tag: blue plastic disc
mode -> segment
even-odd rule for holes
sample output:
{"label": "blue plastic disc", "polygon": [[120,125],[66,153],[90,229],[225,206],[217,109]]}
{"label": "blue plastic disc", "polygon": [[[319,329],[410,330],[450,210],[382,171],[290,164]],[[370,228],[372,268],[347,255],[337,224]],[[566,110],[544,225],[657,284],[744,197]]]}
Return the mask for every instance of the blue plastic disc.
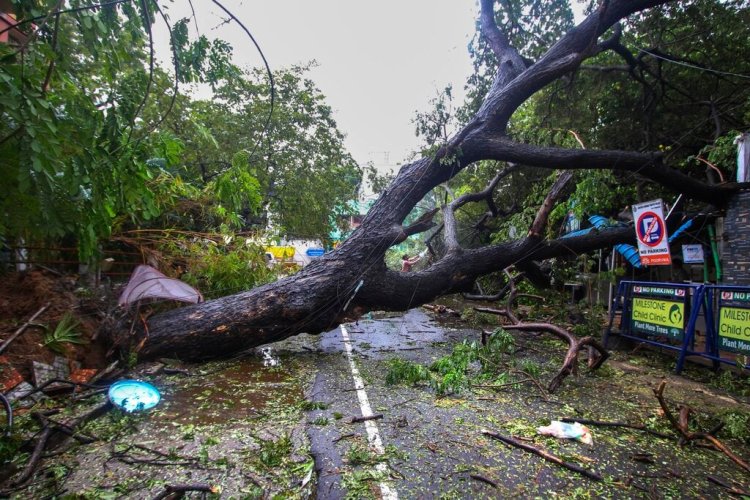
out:
{"label": "blue plastic disc", "polygon": [[135,380],[121,380],[110,386],[108,393],[109,400],[116,406],[127,412],[134,412],[147,410],[156,406],[159,402],[161,397],[159,391],[152,385],[146,382]]}

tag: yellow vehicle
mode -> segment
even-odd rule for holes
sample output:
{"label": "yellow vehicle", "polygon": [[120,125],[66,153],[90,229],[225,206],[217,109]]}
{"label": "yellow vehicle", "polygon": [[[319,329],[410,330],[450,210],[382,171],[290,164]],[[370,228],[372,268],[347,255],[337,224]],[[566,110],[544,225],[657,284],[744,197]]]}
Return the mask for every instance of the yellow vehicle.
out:
{"label": "yellow vehicle", "polygon": [[295,269],[299,267],[294,261],[295,248],[291,246],[266,246],[265,251],[266,261],[269,268],[280,266],[286,269]]}

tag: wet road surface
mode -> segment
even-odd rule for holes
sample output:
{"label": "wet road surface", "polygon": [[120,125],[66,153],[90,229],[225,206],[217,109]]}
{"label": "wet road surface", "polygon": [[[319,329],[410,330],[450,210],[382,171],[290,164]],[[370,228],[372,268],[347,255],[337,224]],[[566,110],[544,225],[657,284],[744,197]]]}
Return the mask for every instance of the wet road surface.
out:
{"label": "wet road surface", "polygon": [[[644,418],[651,411],[659,418],[648,386],[634,374],[611,369],[608,373],[569,379],[557,395],[546,395],[530,384],[499,393],[476,390],[469,394],[439,398],[426,386],[386,385],[387,360],[398,358],[427,365],[451,352],[453,345],[466,339],[479,341],[478,330],[445,328],[420,310],[411,310],[403,316],[360,321],[326,333],[317,338],[317,373],[306,399],[324,404],[308,413],[307,430],[318,476],[317,498],[357,498],[370,495],[380,498],[525,498],[618,497],[697,498],[722,495],[704,479],[709,472],[725,477],[743,478],[735,466],[716,453],[694,449],[684,453],[674,444],[615,429],[594,428],[595,442],[592,448],[576,441],[536,437],[536,427],[564,416],[608,420]],[[484,428],[522,439],[606,477],[604,482],[595,482],[564,470],[536,456],[482,436]],[[519,342],[520,359],[530,359],[542,369],[541,380],[557,371],[563,351],[561,345],[531,333]],[[613,373],[625,380],[632,375],[637,385],[626,392],[611,378]],[[368,416],[367,410],[383,416],[376,421],[351,423],[352,417]],[[654,459],[652,463],[639,463],[631,458],[641,452]],[[370,425],[377,426],[378,445],[374,447]],[[369,447],[372,456],[363,462],[359,452]],[[364,392],[370,407],[363,411],[360,392]]]}
{"label": "wet road surface", "polygon": [[[667,397],[713,415],[750,408],[746,401],[720,395],[708,385],[670,374],[661,362],[651,364],[647,357],[616,353],[597,373],[587,373],[567,379],[557,394],[549,395],[532,384],[514,385],[497,391],[476,386],[460,394],[440,397],[426,384],[411,386],[385,384],[389,361],[396,358],[428,366],[464,340],[479,341],[478,330],[451,328],[416,309],[401,315],[376,315],[317,336],[302,335],[271,345],[272,356],[281,359],[278,366],[266,366],[263,350],[239,359],[208,364],[176,364],[186,375],[150,374],[146,365],[135,375],[149,380],[162,390],[163,402],[147,414],[127,416],[112,411],[83,430],[100,438],[96,443],[72,449],[40,473],[44,476],[17,498],[38,498],[66,493],[91,498],[109,494],[127,498],[150,498],[163,491],[164,485],[201,482],[222,487],[222,498],[513,498],[715,498],[724,493],[706,480],[708,474],[750,489],[750,480],[724,456],[711,450],[678,446],[675,440],[659,440],[641,432],[610,428],[593,428],[594,446],[536,435],[536,427],[562,417],[645,423],[667,431],[651,388],[664,378],[669,382]],[[559,342],[531,333],[515,335],[514,353],[492,361],[509,373],[536,367],[538,380],[548,381],[559,367],[564,351]],[[606,477],[598,483],[483,436],[483,428],[513,436]],[[750,455],[750,450],[731,443],[742,457]],[[383,417],[366,421],[351,420],[375,414]],[[647,462],[635,461],[634,456],[649,457]]]}
{"label": "wet road surface", "polygon": [[[460,498],[495,497],[500,492],[495,488],[471,476],[498,477],[496,473],[486,474],[486,470],[509,470],[511,461],[526,471],[521,474],[508,475],[501,480],[503,494],[516,494],[530,470],[542,482],[547,482],[546,472],[535,467],[529,456],[511,457],[512,452],[487,441],[480,433],[488,409],[493,403],[446,398],[436,399],[433,393],[422,387],[389,386],[384,383],[387,360],[396,357],[427,365],[450,352],[452,345],[466,338],[478,340],[478,331],[441,328],[420,310],[412,310],[400,317],[361,321],[344,327],[351,339],[352,358],[362,377],[366,394],[373,412],[384,417],[374,421],[385,450],[382,459],[387,465],[387,474],[378,475],[388,480],[368,482],[373,494],[383,494],[377,490],[384,482],[393,494],[406,498],[433,498],[454,496]],[[328,424],[323,426],[310,425],[308,431],[319,477],[318,498],[343,498],[347,492],[344,486],[362,469],[373,468],[372,464],[352,464],[353,453],[369,442],[365,423],[349,423],[352,417],[364,416],[357,397],[357,387],[352,375],[346,354],[346,337],[339,328],[323,335],[320,340],[320,350],[326,354],[318,360],[318,371],[308,399],[325,403],[325,408],[310,412],[308,422],[328,417]],[[335,413],[344,414],[339,420],[332,417]]]}

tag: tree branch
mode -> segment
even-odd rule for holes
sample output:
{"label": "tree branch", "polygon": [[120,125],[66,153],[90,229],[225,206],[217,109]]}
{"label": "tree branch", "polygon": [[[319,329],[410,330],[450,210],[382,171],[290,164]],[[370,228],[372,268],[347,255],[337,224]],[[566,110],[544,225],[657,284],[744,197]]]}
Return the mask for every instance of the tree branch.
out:
{"label": "tree branch", "polygon": [[493,215],[497,214],[497,209],[494,203],[493,196],[494,191],[500,181],[514,171],[518,169],[518,165],[512,164],[497,173],[495,177],[490,181],[485,189],[479,192],[465,194],[443,207],[443,215],[446,245],[448,252],[456,251],[460,249],[460,245],[458,241],[458,232],[455,217],[455,211],[459,208],[468,203],[486,200],[489,208]]}
{"label": "tree branch", "polygon": [[505,56],[507,51],[512,50],[508,37],[499,29],[495,21],[494,10],[495,0],[481,0],[480,24],[482,33],[487,40],[490,47],[498,60],[502,60]]}
{"label": "tree branch", "polygon": [[505,130],[507,123],[514,111],[530,97],[553,81],[576,68],[586,58],[596,54],[596,39],[615,23],[626,16],[644,9],[665,3],[670,0],[613,0],[605,2],[582,22],[564,36],[547,51],[542,58],[533,65],[522,71],[517,72],[512,78],[501,77],[501,71],[477,114],[477,120],[491,125],[496,130]]}
{"label": "tree branch", "polygon": [[675,418],[663,395],[664,390],[666,386],[666,381],[662,381],[658,387],[653,389],[654,394],[658,401],[662,409],[663,413],[674,429],[680,433],[685,441],[701,440],[702,439],[708,441],[744,470],[750,473],[750,464],[735,454],[720,441],[709,433],[699,432],[693,432],[689,430],[689,419],[690,409],[686,406],[681,406],[679,412],[679,417]]}
{"label": "tree branch", "polygon": [[511,289],[512,284],[524,277],[524,273],[519,273],[514,276],[508,278],[503,287],[495,294],[490,295],[486,294],[473,294],[465,293],[463,295],[466,300],[481,301],[498,301],[505,297]]}
{"label": "tree branch", "polygon": [[615,170],[625,171],[635,173],[692,198],[718,205],[722,204],[737,188],[736,184],[709,185],[691,177],[680,171],[663,165],[661,153],[644,153],[615,150],[591,150],[569,149],[538,146],[514,142],[506,136],[491,136],[487,134],[482,137],[474,136],[472,145],[486,159],[517,162],[522,164],[541,168]]}
{"label": "tree branch", "polygon": [[546,226],[550,213],[559,199],[562,195],[565,188],[572,178],[574,174],[570,171],[565,171],[560,174],[545,198],[545,199],[537,213],[528,233],[528,237],[541,238],[543,230]]}
{"label": "tree branch", "polygon": [[423,214],[414,222],[410,225],[403,228],[402,230],[404,237],[395,243],[399,243],[404,240],[409,236],[429,230],[436,225],[433,221],[434,216],[438,211],[438,207]]}

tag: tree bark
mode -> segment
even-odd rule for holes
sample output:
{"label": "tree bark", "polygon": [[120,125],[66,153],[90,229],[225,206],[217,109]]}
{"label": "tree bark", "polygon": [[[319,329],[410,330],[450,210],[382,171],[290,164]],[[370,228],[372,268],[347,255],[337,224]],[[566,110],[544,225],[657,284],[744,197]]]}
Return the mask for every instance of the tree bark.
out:
{"label": "tree bark", "polygon": [[[144,344],[140,354],[144,358],[166,356],[187,359],[202,359],[230,356],[242,350],[279,340],[304,332],[317,334],[373,309],[406,310],[448,293],[470,291],[475,278],[513,265],[592,250],[634,240],[632,228],[619,228],[563,240],[544,240],[542,229],[552,205],[542,207],[528,236],[522,239],[476,249],[463,249],[457,242],[451,216],[455,205],[446,209],[447,252],[422,272],[401,273],[386,269],[383,258],[387,249],[433,226],[431,212],[409,227],[402,224],[412,209],[431,190],[478,160],[497,160],[552,169],[614,169],[632,172],[693,198],[721,205],[736,188],[736,184],[708,185],[664,164],[661,154],[621,151],[571,150],[516,143],[505,134],[509,117],[533,94],[578,67],[587,58],[607,48],[608,42],[598,43],[598,38],[622,18],[667,0],[612,0],[604,2],[586,19],[552,46],[537,62],[529,65],[509,43],[507,35],[494,22],[493,0],[482,0],[481,27],[500,63],[495,80],[476,116],[432,156],[405,165],[367,214],[360,227],[338,247],[293,276],[250,291],[162,313],[148,319],[147,327],[136,331],[130,345]],[[488,199],[485,191],[465,201]]]}

